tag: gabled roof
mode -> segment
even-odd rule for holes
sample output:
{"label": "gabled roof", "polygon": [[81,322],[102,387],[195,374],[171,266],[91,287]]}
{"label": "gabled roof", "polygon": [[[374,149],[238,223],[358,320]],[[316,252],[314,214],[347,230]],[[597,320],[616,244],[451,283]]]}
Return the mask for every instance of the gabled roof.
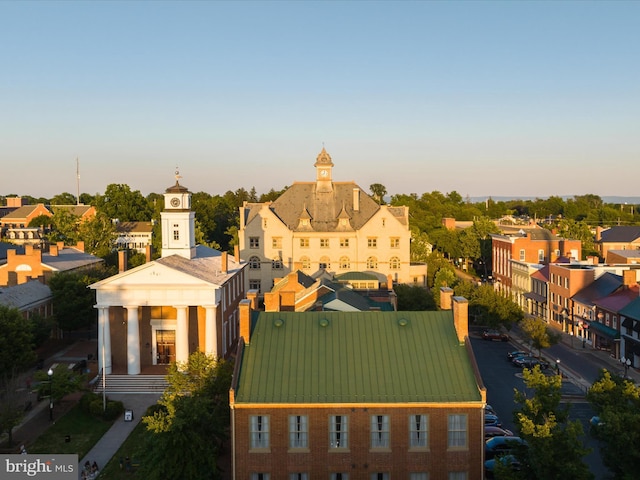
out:
{"label": "gabled roof", "polygon": [[131,221],[129,222],[120,222],[116,227],[116,231],[119,233],[151,233],[153,230],[153,222],[145,222]]}
{"label": "gabled roof", "polygon": [[621,289],[603,298],[594,301],[593,303],[600,308],[612,312],[618,312],[636,298],[638,297],[639,291],[638,285],[633,285],[628,288]]}
{"label": "gabled roof", "polygon": [[590,304],[594,304],[595,300],[601,299],[611,294],[623,285],[623,277],[609,272],[605,272],[590,284],[576,293],[572,298],[576,301],[586,305]]}
{"label": "gabled roof", "polygon": [[640,226],[615,226],[601,232],[601,239],[598,243],[630,242],[640,239]]}
{"label": "gabled roof", "polygon": [[395,312],[314,312],[301,313],[291,312],[254,312],[250,342],[243,349],[235,394],[235,403],[314,403],[376,403],[481,402],[481,396],[466,347],[458,342],[451,311]]}
{"label": "gabled roof", "polygon": [[549,265],[544,265],[543,267],[537,270],[530,275],[531,278],[537,280],[545,282],[548,282],[549,278]]}
{"label": "gabled roof", "polygon": [[59,250],[57,256],[52,255],[49,253],[42,253],[42,263],[57,272],[62,272],[103,263],[103,259],[81,251],[73,247],[66,247]]}
{"label": "gabled roof", "polygon": [[62,210],[67,210],[71,214],[78,217],[82,217],[89,212],[96,209],[94,206],[88,205],[52,205],[50,208],[55,215],[55,211],[59,209]]}
{"label": "gabled roof", "polygon": [[46,211],[51,215],[53,214],[42,204],[37,204],[35,205],[25,205],[18,208],[9,213],[1,219],[4,221],[6,221],[14,219],[18,220],[28,218],[32,213],[38,209],[42,209]]}
{"label": "gabled roof", "polygon": [[52,298],[52,294],[50,288],[37,280],[33,280],[22,284],[0,288],[0,304],[20,310],[27,310],[31,305],[35,305]]}
{"label": "gabled roof", "polygon": [[640,296],[632,301],[619,311],[619,314],[628,317],[632,318],[636,320],[640,320]]}

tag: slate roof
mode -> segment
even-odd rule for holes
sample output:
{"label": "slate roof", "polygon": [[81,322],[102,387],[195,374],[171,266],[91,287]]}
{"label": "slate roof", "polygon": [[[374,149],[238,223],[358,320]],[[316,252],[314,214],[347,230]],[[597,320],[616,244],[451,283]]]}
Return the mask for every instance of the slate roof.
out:
{"label": "slate roof", "polygon": [[20,310],[25,310],[29,309],[31,305],[36,305],[52,298],[52,294],[50,288],[38,281],[34,280],[25,283],[13,286],[5,287],[0,287],[0,304]]}
{"label": "slate roof", "polygon": [[615,226],[601,232],[601,239],[598,243],[619,242],[632,242],[640,238],[640,226]]}
{"label": "slate roof", "polygon": [[3,217],[3,221],[7,220],[16,219],[24,219],[28,217],[40,204],[36,205],[25,205],[17,208]]}
{"label": "slate roof", "polygon": [[179,255],[173,255],[155,260],[156,263],[163,265],[204,281],[216,285],[221,285],[236,274],[238,269],[246,264],[240,260],[239,264],[232,255],[228,255],[227,273],[222,272],[221,267],[222,252],[199,244],[196,248],[196,255],[193,259],[188,259]]}
{"label": "slate roof", "polygon": [[57,256],[52,255],[49,253],[42,253],[42,263],[55,271],[61,272],[73,270],[89,266],[94,264],[97,265],[104,261],[100,258],[95,256],[81,251],[73,247],[65,247],[59,251]]}
{"label": "slate roof", "polygon": [[619,314],[628,317],[632,318],[636,320],[640,320],[640,296],[632,301],[619,311]]}
{"label": "slate roof", "polygon": [[[381,207],[354,182],[332,182],[333,192],[316,192],[317,182],[295,182],[273,202],[268,206],[273,212],[290,230],[295,231],[299,228],[299,220],[308,213],[311,218],[310,223],[314,231],[336,231],[338,226],[338,219],[341,213],[349,218],[350,227],[357,230],[367,223],[371,218]],[[404,224],[405,220],[405,211],[403,207],[389,207],[388,209],[391,214]],[[355,188],[359,190],[359,211],[354,210],[353,192]],[[263,205],[261,204],[246,204],[251,205]]]}
{"label": "slate roof", "polygon": [[466,348],[458,342],[451,311],[419,312],[253,312],[250,343],[244,346],[240,362],[235,399],[236,403],[307,403],[480,402],[481,396]]}
{"label": "slate roof", "polygon": [[614,274],[610,272],[605,272],[605,273],[588,285],[576,293],[572,298],[577,301],[583,304],[593,304],[595,300],[603,298],[611,294],[623,285],[623,280],[622,276]]}
{"label": "slate roof", "polygon": [[153,228],[152,222],[145,222],[132,221],[128,222],[119,222],[116,228],[117,232],[122,233],[133,233],[137,232],[142,233],[148,233],[152,232]]}

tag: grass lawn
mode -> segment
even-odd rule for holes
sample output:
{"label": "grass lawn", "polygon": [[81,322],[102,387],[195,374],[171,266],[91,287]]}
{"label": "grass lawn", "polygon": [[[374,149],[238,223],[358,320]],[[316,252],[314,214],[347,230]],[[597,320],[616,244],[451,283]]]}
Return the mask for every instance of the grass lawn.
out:
{"label": "grass lawn", "polygon": [[[100,477],[111,480],[120,480],[136,478],[135,468],[133,468],[128,473],[124,467],[124,459],[128,457],[132,460],[140,459],[142,456],[142,445],[144,445],[143,438],[145,434],[146,427],[141,421],[134,429],[113,457],[101,471]],[[123,459],[123,468],[120,467],[120,459]]]}
{"label": "grass lawn", "polygon": [[[77,454],[81,460],[112,425],[114,421],[105,421],[82,411],[77,404],[70,411],[60,418],[43,433],[29,449],[29,453],[44,453]],[[68,434],[70,442],[64,441]]]}

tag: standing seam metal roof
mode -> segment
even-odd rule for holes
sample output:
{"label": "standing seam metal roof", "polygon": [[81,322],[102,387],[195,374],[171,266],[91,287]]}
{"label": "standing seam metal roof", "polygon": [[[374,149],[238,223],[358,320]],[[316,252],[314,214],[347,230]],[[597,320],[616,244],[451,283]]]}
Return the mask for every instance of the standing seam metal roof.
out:
{"label": "standing seam metal roof", "polygon": [[458,343],[451,312],[258,312],[254,318],[250,343],[244,347],[235,397],[236,403],[345,403],[450,402],[481,401],[481,396],[465,346]]}

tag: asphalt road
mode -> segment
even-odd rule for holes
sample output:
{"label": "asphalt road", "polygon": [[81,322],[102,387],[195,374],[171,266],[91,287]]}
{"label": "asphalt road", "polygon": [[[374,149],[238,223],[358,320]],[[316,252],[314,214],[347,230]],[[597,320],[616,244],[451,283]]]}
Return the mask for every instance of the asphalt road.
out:
{"label": "asphalt road", "polygon": [[[514,401],[514,389],[524,390],[525,387],[520,369],[512,365],[507,359],[507,352],[520,349],[509,342],[485,341],[480,338],[472,337],[472,344],[479,368],[485,385],[487,389],[487,401],[496,411],[504,426],[517,434],[513,417],[513,411],[517,406]],[[580,419],[585,432],[583,439],[585,446],[593,450],[584,459],[597,480],[604,480],[608,478],[609,472],[602,463],[600,455],[598,442],[589,435],[589,420],[594,414],[590,406],[581,396],[584,392],[583,387],[577,386],[570,382],[565,381],[562,388],[564,401],[570,404],[570,419]],[[579,356],[564,345],[555,345],[552,350],[545,351],[548,357],[560,358],[560,364],[570,367],[574,373],[585,375],[585,380],[593,381],[600,370],[601,366],[590,361],[588,356]]]}

